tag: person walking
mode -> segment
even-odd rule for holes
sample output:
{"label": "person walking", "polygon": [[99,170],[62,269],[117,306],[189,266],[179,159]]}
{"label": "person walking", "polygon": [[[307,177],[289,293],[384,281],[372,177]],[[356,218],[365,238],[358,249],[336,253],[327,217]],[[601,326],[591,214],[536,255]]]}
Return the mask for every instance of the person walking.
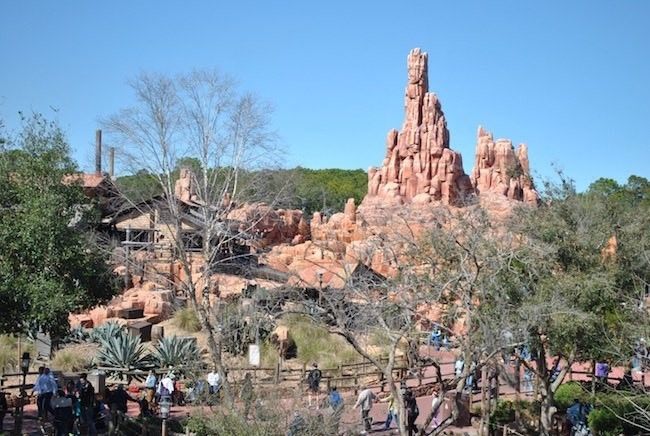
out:
{"label": "person walking", "polygon": [[52,375],[49,368],[44,367],[42,372],[37,379],[34,386],[33,391],[38,393],[37,400],[37,407],[39,411],[39,418],[48,419],[48,412],[54,413],[51,404],[51,400],[54,394],[58,389],[56,381]]}
{"label": "person walking", "polygon": [[138,403],[138,401],[132,398],[124,389],[123,384],[118,384],[115,390],[111,392],[107,399],[108,404],[111,415],[111,424],[112,428],[117,429],[121,425],[128,410],[128,401]]}
{"label": "person walking", "polygon": [[443,398],[439,391],[438,387],[434,387],[432,393],[432,403],[431,408],[433,415],[432,421],[434,425],[434,429],[440,425],[440,411],[442,406]]}
{"label": "person walking", "polygon": [[149,404],[152,404],[155,396],[157,380],[156,376],[153,371],[154,370],[149,370],[147,377],[144,382],[145,392],[145,398]]}
{"label": "person walking", "polygon": [[439,324],[435,323],[432,330],[429,338],[428,345],[433,345],[436,351],[440,350],[441,343],[442,337],[442,333]]}
{"label": "person walking", "polygon": [[73,404],[72,399],[68,397],[62,389],[59,389],[51,400],[51,406],[54,418],[55,436],[68,436],[73,430],[74,417],[73,410]]}
{"label": "person walking", "polygon": [[41,394],[39,390],[39,383],[44,372],[45,367],[41,365],[38,369],[38,375],[32,389],[32,395],[36,395],[37,399],[36,403],[37,405],[37,415],[39,419],[43,417],[43,403],[41,398]]}
{"label": "person walking", "polygon": [[394,395],[391,393],[385,398],[378,400],[381,402],[388,402],[388,409],[385,423],[384,430],[388,430],[394,418],[399,428],[398,419],[398,413],[397,406]]}
{"label": "person walking", "polygon": [[524,392],[527,396],[532,395],[533,391],[533,383],[534,375],[533,370],[527,367],[526,367],[524,371],[524,388]]}
{"label": "person walking", "polygon": [[338,391],[336,386],[332,386],[326,400],[327,404],[331,409],[331,417],[330,421],[331,425],[331,434],[339,434],[339,427],[343,412],[344,401],[342,397]]}
{"label": "person walking", "polygon": [[3,431],[3,423],[6,412],[7,414],[8,408],[8,404],[6,398],[6,393],[1,390],[0,391],[0,435]]}
{"label": "person walking", "polygon": [[77,393],[79,400],[81,423],[87,427],[88,435],[93,436],[97,435],[97,432],[95,422],[95,407],[96,403],[94,386],[87,380],[87,373],[80,373],[79,383],[77,389]]}
{"label": "person walking", "polygon": [[361,416],[363,425],[366,432],[371,430],[372,423],[372,419],[369,415],[374,403],[377,399],[377,397],[373,391],[368,387],[359,393],[357,400],[353,408],[361,407]]}
{"label": "person walking", "polygon": [[215,367],[207,376],[207,380],[209,387],[209,394],[213,395],[217,394],[220,389],[221,385],[221,377]]}
{"label": "person walking", "polygon": [[317,363],[313,363],[313,368],[309,372],[307,377],[308,393],[308,404],[310,408],[312,405],[312,396],[315,396],[315,401],[317,409],[319,406],[319,387],[322,376],[322,372],[318,367]]}
{"label": "person walking", "polygon": [[462,374],[464,367],[464,361],[463,359],[459,354],[455,361],[454,365],[454,369],[455,377],[459,378]]}
{"label": "person walking", "polygon": [[240,397],[244,407],[244,418],[248,419],[251,407],[254,402],[255,398],[254,392],[251,375],[247,372],[244,377],[244,380],[240,392]]}
{"label": "person walking", "polygon": [[418,431],[417,427],[415,423],[419,415],[419,410],[415,396],[411,390],[407,388],[404,398],[404,403],[406,411],[407,417],[407,427],[408,435],[411,436]]}

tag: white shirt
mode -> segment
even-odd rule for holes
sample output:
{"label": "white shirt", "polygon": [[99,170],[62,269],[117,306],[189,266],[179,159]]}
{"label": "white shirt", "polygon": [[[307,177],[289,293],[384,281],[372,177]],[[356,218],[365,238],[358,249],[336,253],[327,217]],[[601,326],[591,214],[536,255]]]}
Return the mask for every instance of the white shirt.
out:
{"label": "white shirt", "polygon": [[455,361],[455,374],[457,377],[461,375],[463,370],[464,365],[464,361],[460,359],[459,359]]}
{"label": "white shirt", "polygon": [[220,385],[220,376],[218,372],[213,371],[209,373],[207,377],[207,381],[210,386],[216,387]]}
{"label": "white shirt", "polygon": [[432,399],[432,409],[430,410],[435,410],[441,402],[442,401],[441,398],[440,394],[433,394]]}
{"label": "white shirt", "polygon": [[160,383],[164,387],[168,390],[170,394],[173,393],[174,389],[174,384],[172,379],[168,377],[166,377],[162,379]]}

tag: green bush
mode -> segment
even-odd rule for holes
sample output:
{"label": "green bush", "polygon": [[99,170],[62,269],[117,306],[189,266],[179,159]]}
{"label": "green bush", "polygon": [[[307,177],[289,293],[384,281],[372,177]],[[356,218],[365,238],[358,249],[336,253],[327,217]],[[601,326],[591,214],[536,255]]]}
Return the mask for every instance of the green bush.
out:
{"label": "green bush", "polygon": [[[491,413],[489,421],[490,428],[492,432],[497,432],[501,426],[515,422],[515,412],[519,411],[521,416],[521,420],[524,425],[527,426],[533,423],[537,422],[539,407],[539,403],[524,400],[514,401],[504,400],[506,401],[499,401],[494,411]],[[480,414],[480,409],[477,414]]]}
{"label": "green bush", "polygon": [[200,320],[199,322],[198,316],[194,310],[190,308],[185,308],[177,311],[174,315],[174,324],[179,328],[187,332],[197,332],[201,330]]}
{"label": "green bush", "polygon": [[[143,370],[150,366],[151,362],[151,358],[141,340],[140,336],[133,336],[123,331],[116,336],[101,340],[99,349],[96,359],[98,364],[103,367],[120,369],[135,370]],[[121,372],[106,370],[109,375],[115,374],[121,378],[122,376]]]}
{"label": "green bush", "polygon": [[152,355],[154,361],[158,367],[163,368],[173,367],[198,366],[202,363],[201,355],[196,342],[193,338],[186,338],[174,336],[161,338],[157,343]]}
{"label": "green bush", "polygon": [[[91,330],[88,335],[89,340],[96,343],[101,344],[102,342],[118,336],[122,334],[126,331],[124,326],[115,321],[108,321],[97,327]],[[82,333],[76,333],[80,335]]]}
{"label": "green bush", "polygon": [[[589,425],[595,433],[608,435],[611,434],[620,434],[622,429],[625,434],[636,434],[650,426],[650,421],[647,412],[640,412],[650,410],[650,397],[646,395],[642,394],[635,395],[628,392],[614,392],[616,393],[598,394],[595,400],[596,409],[589,416]],[[590,417],[597,412],[594,418]]]}
{"label": "green bush", "polygon": [[612,411],[604,408],[599,408],[590,412],[588,416],[588,424],[591,430],[596,434],[602,436],[617,436],[623,432],[623,428],[620,421]]}
{"label": "green bush", "polygon": [[559,411],[565,411],[568,407],[572,405],[575,399],[578,399],[582,402],[588,402],[589,393],[585,391],[582,385],[576,382],[571,382],[560,385],[554,395],[554,402]]}
{"label": "green bush", "polygon": [[289,316],[283,320],[296,344],[298,351],[298,360],[306,364],[317,362],[323,367],[333,367],[343,364],[358,362],[361,358],[355,350],[340,337],[330,334],[326,329],[313,323],[307,318],[299,316]]}
{"label": "green bush", "polygon": [[489,422],[490,430],[493,432],[497,431],[499,427],[503,426],[505,424],[509,424],[515,420],[515,404],[511,401],[499,401],[490,416]]}

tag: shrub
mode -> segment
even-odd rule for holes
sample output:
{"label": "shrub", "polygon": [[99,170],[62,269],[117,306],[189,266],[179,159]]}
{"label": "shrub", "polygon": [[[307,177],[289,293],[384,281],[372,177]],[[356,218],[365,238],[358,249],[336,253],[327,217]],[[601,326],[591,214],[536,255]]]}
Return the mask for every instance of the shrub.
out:
{"label": "shrub", "polygon": [[[596,408],[589,416],[589,425],[595,433],[602,434],[620,434],[622,428],[622,432],[626,434],[636,434],[643,430],[647,429],[650,424],[646,410],[650,410],[650,397],[644,394],[636,395],[625,392],[613,392],[615,393],[598,394],[595,399]],[[593,413],[596,413],[595,417],[591,418]]]}
{"label": "shrub", "polygon": [[325,329],[312,323],[308,320],[302,317],[297,316],[287,317],[285,322],[298,349],[298,360],[304,363],[319,362],[323,366],[336,366],[339,364],[358,362],[360,358],[356,351],[341,338],[331,334]]}
{"label": "shrub", "polygon": [[[7,371],[16,370],[18,369],[18,339],[16,336],[8,335],[0,335],[0,373]],[[34,343],[23,338],[21,345],[21,352],[29,352],[32,356],[35,355],[35,347]]]}
{"label": "shrub", "polygon": [[63,340],[63,343],[78,344],[86,342],[90,339],[90,334],[88,330],[80,326],[71,329],[68,334]]}
{"label": "shrub", "polygon": [[185,338],[174,336],[161,338],[156,346],[152,356],[156,364],[161,368],[197,365],[201,363],[201,356],[195,340],[192,338]]}
{"label": "shrub", "polygon": [[574,399],[578,399],[582,402],[586,402],[589,397],[589,393],[585,391],[581,384],[574,382],[569,382],[559,386],[554,395],[554,402],[559,411],[563,411],[573,404]]}
{"label": "shrub", "polygon": [[90,359],[85,355],[76,350],[62,349],[57,351],[53,359],[52,364],[53,368],[66,372],[82,371],[90,367]]}
{"label": "shrub", "polygon": [[3,335],[0,338],[0,372],[9,371],[16,367],[17,363],[17,357],[16,342],[14,337]]}
{"label": "shrub", "polygon": [[263,316],[258,315],[246,316],[238,306],[230,305],[224,309],[222,318],[223,320],[223,344],[225,351],[234,355],[244,355],[248,350],[248,345],[257,342],[258,338],[263,343],[274,329],[274,323],[269,319]]}
{"label": "shrub", "polygon": [[[522,423],[526,426],[537,421],[539,407],[539,403],[522,400],[516,401],[507,401],[499,401],[495,409],[491,414],[489,420],[490,429],[495,433],[501,427],[515,421],[515,411],[520,411]],[[480,408],[476,414],[480,415]]]}
{"label": "shrub", "polygon": [[225,412],[221,410],[217,410],[213,415],[193,415],[185,422],[186,428],[197,436],[227,435],[232,436],[276,436],[284,435],[284,431],[280,429],[279,421],[256,419],[252,421],[248,421],[239,415]]}
{"label": "shrub", "polygon": [[190,332],[197,332],[201,330],[201,325],[198,316],[194,310],[190,308],[185,308],[177,311],[174,315],[174,324],[179,328],[185,331]]}
{"label": "shrub", "polygon": [[[139,337],[133,336],[123,331],[115,337],[111,337],[101,340],[99,350],[96,359],[100,366],[132,370],[143,370],[150,365],[151,359]],[[109,375],[116,374],[121,378],[122,376],[120,372],[107,370]]]}
{"label": "shrub", "polygon": [[590,412],[588,416],[588,423],[591,430],[596,434],[604,436],[617,436],[623,432],[623,428],[620,421],[613,412],[605,408],[598,408]]}
{"label": "shrub", "polygon": [[96,343],[100,344],[104,341],[117,337],[125,333],[126,331],[123,325],[120,324],[115,321],[109,321],[91,330],[88,336],[89,340]]}

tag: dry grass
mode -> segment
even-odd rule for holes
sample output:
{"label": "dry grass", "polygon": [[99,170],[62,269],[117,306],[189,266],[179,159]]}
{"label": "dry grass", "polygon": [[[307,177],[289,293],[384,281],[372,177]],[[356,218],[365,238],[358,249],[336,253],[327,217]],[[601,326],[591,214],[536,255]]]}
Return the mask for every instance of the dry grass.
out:
{"label": "dry grass", "polygon": [[95,351],[91,351],[86,345],[80,345],[78,346],[72,346],[61,349],[56,352],[52,361],[51,365],[53,369],[65,372],[72,372],[81,371],[87,369],[91,366],[92,357]]}
{"label": "dry grass", "polygon": [[282,320],[282,324],[286,325],[289,329],[291,335],[296,343],[298,350],[298,360],[303,363],[308,364],[313,362],[317,362],[323,367],[327,367],[331,368],[343,364],[358,362],[360,358],[359,354],[347,343],[339,336],[333,335],[323,328],[312,323],[308,319],[297,316],[291,316]]}
{"label": "dry grass", "polygon": [[[16,336],[8,335],[0,335],[0,373],[7,372],[17,371],[19,360],[18,339]],[[23,339],[21,343],[20,353],[28,352],[30,355],[35,356],[35,345],[30,341]]]}
{"label": "dry grass", "polygon": [[175,326],[182,330],[186,332],[194,333],[200,331],[201,327],[200,322],[198,316],[194,310],[190,308],[184,308],[179,310],[175,313],[173,318]]}

